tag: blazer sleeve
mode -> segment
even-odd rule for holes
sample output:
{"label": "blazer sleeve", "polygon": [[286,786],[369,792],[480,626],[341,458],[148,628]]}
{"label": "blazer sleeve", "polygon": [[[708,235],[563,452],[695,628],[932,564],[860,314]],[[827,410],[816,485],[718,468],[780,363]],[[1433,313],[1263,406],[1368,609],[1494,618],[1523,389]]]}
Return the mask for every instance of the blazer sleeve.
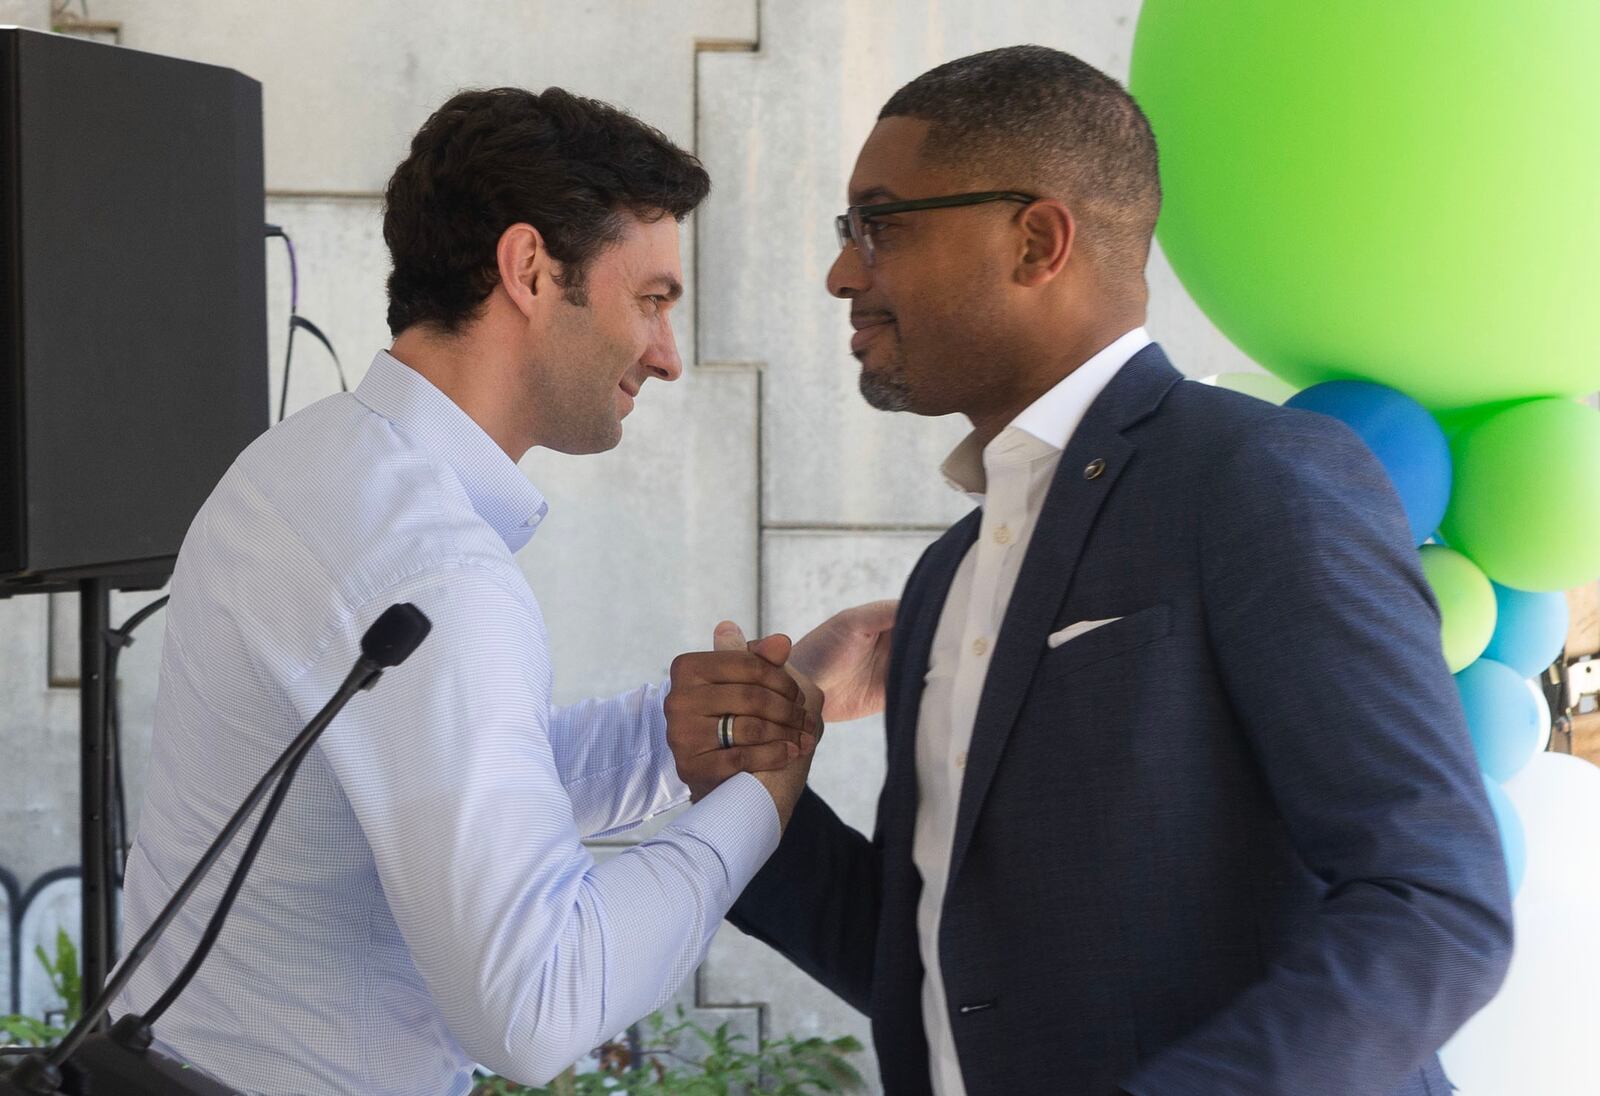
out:
{"label": "blazer sleeve", "polygon": [[1365,445],[1341,423],[1301,412],[1274,416],[1239,442],[1215,470],[1196,545],[1207,631],[1225,688],[1304,864],[1326,884],[1325,897],[1310,929],[1273,961],[1266,976],[1196,1030],[1148,1060],[1124,1084],[1134,1096],[1392,1093],[1491,997],[1505,975],[1512,943],[1506,866],[1453,681],[1441,655],[1439,614],[1392,485]]}
{"label": "blazer sleeve", "polygon": [[860,833],[841,821],[822,799],[808,788],[802,795],[776,852],[756,875],[727,916],[736,927],[768,944],[858,1010],[868,1012],[878,930],[882,879],[880,850]]}

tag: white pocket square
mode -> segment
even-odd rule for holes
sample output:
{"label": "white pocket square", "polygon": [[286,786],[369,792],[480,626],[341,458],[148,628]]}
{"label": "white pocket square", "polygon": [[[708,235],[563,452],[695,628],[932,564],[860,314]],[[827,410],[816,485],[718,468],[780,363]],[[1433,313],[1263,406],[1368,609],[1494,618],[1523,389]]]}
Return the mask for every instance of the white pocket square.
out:
{"label": "white pocket square", "polygon": [[1124,617],[1116,617],[1098,620],[1081,621],[1068,626],[1050,635],[1047,641],[1049,647],[1053,649],[1094,630],[1122,619]]}

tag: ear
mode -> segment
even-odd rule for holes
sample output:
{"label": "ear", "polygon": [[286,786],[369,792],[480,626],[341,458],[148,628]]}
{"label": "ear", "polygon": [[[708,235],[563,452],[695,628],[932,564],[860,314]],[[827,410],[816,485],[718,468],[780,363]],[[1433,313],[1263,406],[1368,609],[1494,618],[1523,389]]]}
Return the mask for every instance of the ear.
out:
{"label": "ear", "polygon": [[551,260],[538,230],[525,222],[510,226],[502,233],[495,248],[500,286],[515,307],[525,316],[531,318],[535,310],[544,305],[555,288],[551,275]]}
{"label": "ear", "polygon": [[1042,285],[1058,276],[1070,258],[1075,237],[1075,219],[1065,205],[1054,199],[1040,199],[1024,209],[1020,216],[1024,245],[1017,267],[1016,276],[1019,283],[1026,286]]}

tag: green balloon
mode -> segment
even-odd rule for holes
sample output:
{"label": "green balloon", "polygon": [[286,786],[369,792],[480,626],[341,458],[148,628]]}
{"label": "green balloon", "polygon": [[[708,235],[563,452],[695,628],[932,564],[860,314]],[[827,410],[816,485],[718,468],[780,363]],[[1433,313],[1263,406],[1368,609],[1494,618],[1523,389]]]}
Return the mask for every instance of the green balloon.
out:
{"label": "green balloon", "polygon": [[1130,87],[1153,121],[1166,196],[1158,237],[1175,270],[1203,311],[1250,357],[1298,387],[1344,377],[1388,384],[1437,409],[1536,396],[1581,394],[1600,388],[1600,359],[1587,326],[1573,319],[1591,312],[1600,271],[1600,78],[1600,4],[1587,0],[1144,0],[1134,43]]}
{"label": "green balloon", "polygon": [[1569,399],[1540,399],[1515,405],[1470,427],[1451,440],[1454,470],[1451,502],[1440,530],[1445,539],[1472,559],[1494,582],[1527,591],[1558,591],[1585,584],[1600,576],[1600,413]]}
{"label": "green balloon", "polygon": [[1498,607],[1491,583],[1481,570],[1462,554],[1446,546],[1428,544],[1420,548],[1423,569],[1439,604],[1441,616],[1441,636],[1446,662],[1452,674],[1461,671],[1481,656],[1492,638],[1497,619]]}
{"label": "green balloon", "polygon": [[1263,373],[1227,372],[1202,378],[1203,383],[1249,395],[1267,402],[1280,405],[1297,393],[1297,389],[1275,376]]}
{"label": "green balloon", "polygon": [[1436,419],[1448,437],[1453,438],[1500,412],[1526,400],[1510,400],[1487,404],[1481,404],[1466,408],[1442,411],[1435,414]]}

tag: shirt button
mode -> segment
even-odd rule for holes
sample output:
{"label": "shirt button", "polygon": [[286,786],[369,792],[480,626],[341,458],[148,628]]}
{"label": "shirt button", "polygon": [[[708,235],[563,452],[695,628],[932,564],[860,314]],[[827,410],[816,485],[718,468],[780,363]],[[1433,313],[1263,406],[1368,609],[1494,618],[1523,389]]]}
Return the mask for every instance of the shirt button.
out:
{"label": "shirt button", "polygon": [[1008,545],[1012,539],[1012,535],[1011,531],[1007,525],[1002,524],[995,529],[993,533],[993,540],[1000,545]]}
{"label": "shirt button", "polygon": [[988,649],[988,644],[986,640],[982,638],[977,638],[972,645],[972,650],[975,655],[981,657],[985,655]]}
{"label": "shirt button", "polygon": [[967,752],[961,751],[955,759],[955,767],[960,770],[964,770],[967,762]]}

